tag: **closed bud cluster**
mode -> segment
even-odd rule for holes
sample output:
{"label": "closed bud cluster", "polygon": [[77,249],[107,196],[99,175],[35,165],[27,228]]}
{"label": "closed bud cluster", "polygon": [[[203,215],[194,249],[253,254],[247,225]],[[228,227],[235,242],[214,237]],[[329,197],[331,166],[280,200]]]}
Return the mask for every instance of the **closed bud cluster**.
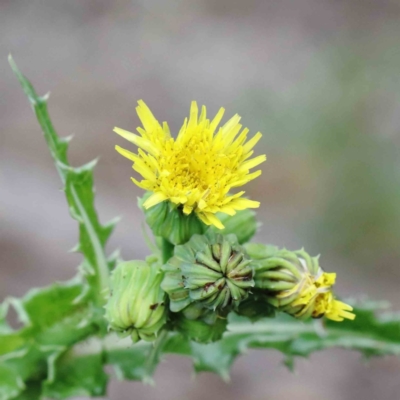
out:
{"label": "closed bud cluster", "polygon": [[156,265],[150,265],[144,261],[128,261],[118,265],[113,272],[111,283],[111,295],[105,307],[106,311],[105,316],[109,323],[109,328],[123,337],[130,335],[133,341],[136,342],[141,339],[148,341],[154,341],[159,330],[166,323],[165,294],[160,287],[163,274]]}
{"label": "closed bud cluster", "polygon": [[186,245],[176,246],[174,255],[163,268],[166,273],[161,287],[168,293],[170,300],[170,309],[174,312],[179,312],[193,303],[195,307],[188,308],[187,313],[189,317],[202,316],[202,308],[216,310],[218,315],[222,315],[247,297],[250,289],[254,286],[253,275],[253,268],[243,249],[238,243],[235,235],[223,236],[209,230],[205,235],[194,235]]}
{"label": "closed bud cluster", "polygon": [[267,295],[266,300],[276,308],[302,320],[312,317],[317,318],[324,316],[332,320],[339,321],[346,319],[354,319],[355,315],[351,313],[352,307],[335,299],[332,289],[337,274],[324,272],[319,265],[318,257],[311,257],[303,250],[296,251],[280,250],[276,247],[250,244],[245,247],[249,255],[254,259],[255,275],[255,287]]}

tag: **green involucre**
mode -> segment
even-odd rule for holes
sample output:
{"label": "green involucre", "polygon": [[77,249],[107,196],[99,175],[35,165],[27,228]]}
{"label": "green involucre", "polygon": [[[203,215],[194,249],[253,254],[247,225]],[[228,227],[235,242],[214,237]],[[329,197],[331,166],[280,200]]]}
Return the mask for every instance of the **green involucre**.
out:
{"label": "green involucre", "polygon": [[194,235],[187,244],[175,247],[174,256],[163,267],[166,274],[161,287],[168,293],[170,300],[170,308],[173,313],[181,311],[194,302],[201,308],[216,311],[217,315],[225,312],[238,304],[248,296],[250,289],[254,286],[253,275],[253,269],[250,261],[239,244],[235,235],[223,236],[209,230],[205,235]]}
{"label": "green involucre", "polygon": [[166,322],[165,294],[160,287],[163,275],[156,264],[149,266],[145,261],[129,261],[121,263],[117,266],[112,275],[111,282],[112,290],[111,295],[106,305],[106,311],[105,316],[109,323],[109,327],[122,336],[126,336],[130,335],[133,341],[136,342],[141,339],[148,341],[155,340],[159,331]]}
{"label": "green involucre", "polygon": [[195,234],[202,234],[207,230],[207,226],[200,221],[194,212],[189,215],[185,215],[177,205],[169,201],[164,201],[146,210],[143,206],[144,201],[149,197],[150,193],[146,193],[141,200],[139,198],[139,206],[144,212],[147,223],[152,230],[155,236],[159,236],[167,240],[172,244],[177,245],[185,243]]}
{"label": "green involucre", "polygon": [[305,250],[291,251],[273,246],[257,244],[248,244],[244,247],[254,261],[255,277],[255,286],[256,290],[263,294],[266,302],[280,310],[301,319],[306,319],[310,317],[314,309],[312,304],[306,304],[296,305],[294,304],[301,294],[304,291],[311,285],[313,281],[322,275],[323,271],[319,265],[318,257],[311,257]]}

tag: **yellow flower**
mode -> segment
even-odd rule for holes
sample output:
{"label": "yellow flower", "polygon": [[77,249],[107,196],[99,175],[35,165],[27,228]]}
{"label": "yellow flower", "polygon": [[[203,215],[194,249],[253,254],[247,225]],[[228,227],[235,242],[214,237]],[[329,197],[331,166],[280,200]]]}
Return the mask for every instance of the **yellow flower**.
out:
{"label": "yellow flower", "polygon": [[316,299],[315,304],[315,308],[312,316],[325,315],[329,319],[336,321],[342,321],[345,319],[355,320],[355,314],[351,312],[354,309],[349,305],[335,299],[331,291],[327,291],[329,292],[319,294]]}
{"label": "yellow flower", "polygon": [[225,227],[215,215],[218,211],[232,216],[239,210],[259,207],[259,202],[243,198],[244,190],[234,194],[230,194],[231,189],[241,186],[261,175],[261,169],[251,173],[250,170],[266,160],[266,156],[262,155],[252,158],[253,148],[262,136],[259,132],[246,142],[248,132],[247,128],[242,129],[239,116],[235,115],[221,127],[217,128],[225,111],[222,107],[212,120],[207,119],[205,106],[203,106],[199,117],[197,102],[192,102],[189,120],[186,119],[175,140],[171,135],[167,123],[160,124],[145,103],[141,99],[136,110],[144,128],[137,128],[139,135],[115,127],[114,131],[138,147],[137,155],[116,145],[116,151],[133,162],[133,169],[143,177],[141,181],[131,178],[137,186],[154,193],[143,204],[146,209],[166,200],[173,202],[182,208],[184,214],[188,215],[194,212],[207,225],[214,225],[221,230]]}
{"label": "yellow flower", "polygon": [[325,316],[329,319],[340,322],[346,319],[354,320],[356,315],[350,312],[354,309],[351,306],[343,302],[336,300],[332,292],[332,287],[335,283],[336,277],[336,273],[326,273],[324,272],[318,279],[314,280],[312,275],[308,275],[307,278],[308,282],[299,293],[297,299],[292,304],[292,306],[304,306],[295,316],[299,317],[305,314],[309,310],[313,309],[311,314],[313,318],[317,318],[321,316]]}
{"label": "yellow flower", "polygon": [[336,273],[328,273],[323,271],[319,264],[318,257],[311,257],[303,250],[296,251],[280,250],[271,246],[252,244],[247,244],[245,248],[248,255],[253,261],[255,272],[255,288],[264,292],[270,304],[280,310],[300,319],[305,320],[311,317],[316,318],[324,316],[335,321],[341,321],[355,318],[355,314],[351,313],[353,307],[335,299],[333,293],[333,286],[336,280]]}

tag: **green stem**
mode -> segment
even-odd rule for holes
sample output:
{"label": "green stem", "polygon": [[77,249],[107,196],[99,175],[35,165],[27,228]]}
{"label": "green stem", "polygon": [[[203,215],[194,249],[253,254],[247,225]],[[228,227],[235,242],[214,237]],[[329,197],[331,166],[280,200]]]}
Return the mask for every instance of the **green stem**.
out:
{"label": "green stem", "polygon": [[169,337],[169,333],[166,329],[162,329],[159,334],[153,346],[149,352],[146,363],[144,367],[146,372],[145,376],[143,380],[146,382],[150,383],[155,370],[160,360],[163,349]]}
{"label": "green stem", "polygon": [[59,137],[53,125],[48,112],[47,105],[47,96],[38,96],[34,88],[27,78],[20,71],[11,56],[9,56],[9,62],[12,69],[19,81],[32,106],[42,130],[48,147],[53,158],[61,179],[64,185],[68,204],[74,215],[73,217],[79,222],[80,232],[80,248],[84,256],[95,271],[96,276],[95,287],[96,302],[101,308],[105,302],[105,294],[109,287],[109,270],[106,256],[104,248],[104,239],[101,235],[105,227],[101,226],[95,210],[93,200],[90,200],[90,194],[93,190],[92,183],[86,183],[91,180],[88,179],[96,162],[89,163],[80,168],[74,168],[69,165],[67,154],[69,138],[65,138]]}
{"label": "green stem", "polygon": [[163,238],[162,239],[162,261],[164,265],[173,255],[174,251],[174,245],[167,240]]}

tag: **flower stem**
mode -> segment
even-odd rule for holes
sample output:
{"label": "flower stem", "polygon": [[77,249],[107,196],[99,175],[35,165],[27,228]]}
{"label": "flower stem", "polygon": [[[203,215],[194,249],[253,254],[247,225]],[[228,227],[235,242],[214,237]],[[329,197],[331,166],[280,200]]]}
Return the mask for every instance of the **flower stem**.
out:
{"label": "flower stem", "polygon": [[162,351],[168,339],[169,332],[165,329],[162,329],[159,333],[159,335],[153,345],[149,353],[148,353],[146,362],[144,368],[146,373],[143,379],[144,383],[151,383],[152,379],[151,378],[159,362],[161,357]]}
{"label": "flower stem", "polygon": [[173,255],[174,249],[174,245],[167,240],[163,238],[162,241],[162,261],[164,265]]}

